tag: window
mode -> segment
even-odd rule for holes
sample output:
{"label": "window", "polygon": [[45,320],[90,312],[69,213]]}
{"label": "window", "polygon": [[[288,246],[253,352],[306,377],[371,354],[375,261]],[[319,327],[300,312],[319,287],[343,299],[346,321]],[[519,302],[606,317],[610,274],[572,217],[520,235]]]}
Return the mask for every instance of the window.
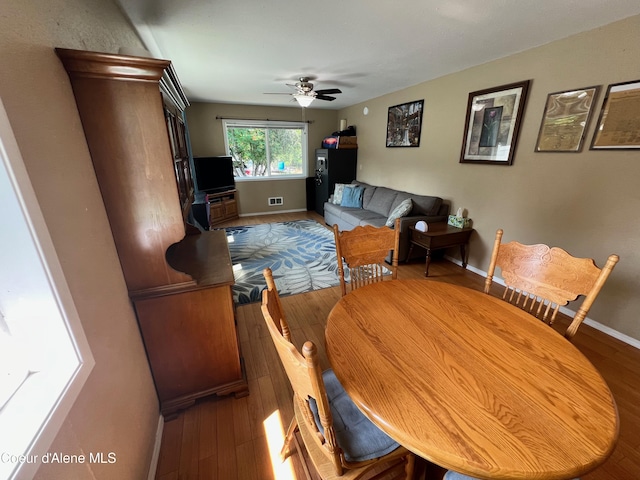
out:
{"label": "window", "polygon": [[307,124],[298,122],[252,121],[238,120],[223,120],[223,127],[227,154],[233,156],[234,173],[236,181],[251,180],[271,180],[279,178],[303,178],[307,176],[307,157],[308,145]]}
{"label": "window", "polygon": [[0,222],[5,225],[0,234],[0,367],[0,480],[31,478],[58,431],[94,364],[90,351],[33,191],[4,109],[0,100],[0,203],[3,207],[0,211]]}

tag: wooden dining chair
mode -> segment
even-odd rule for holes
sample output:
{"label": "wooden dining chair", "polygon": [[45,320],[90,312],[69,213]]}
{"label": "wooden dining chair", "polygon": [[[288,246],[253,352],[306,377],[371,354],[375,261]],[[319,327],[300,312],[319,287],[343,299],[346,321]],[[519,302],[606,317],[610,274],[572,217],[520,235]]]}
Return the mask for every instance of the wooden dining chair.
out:
{"label": "wooden dining chair", "polygon": [[[354,290],[365,285],[382,281],[386,269],[391,269],[391,279],[397,279],[398,255],[400,232],[400,219],[396,219],[393,230],[389,227],[357,226],[353,230],[340,232],[337,225],[333,225],[341,290],[343,296],[347,294],[347,284],[345,280],[345,263],[349,271],[349,281],[350,289]],[[392,249],[392,262],[390,266],[384,262]]]}
{"label": "wooden dining chair", "polygon": [[267,268],[263,273],[268,287],[263,292],[261,309],[268,329],[293,390],[294,417],[287,431],[284,444],[280,453],[282,462],[294,452],[293,443],[297,443],[295,434],[299,431],[312,463],[323,480],[338,479],[350,480],[361,478],[375,468],[379,474],[400,473],[408,480],[413,476],[415,459],[414,455],[389,437],[364,416],[347,395],[332,370],[321,371],[316,347],[310,340],[303,344],[302,355],[291,342],[291,333],[282,308],[271,270]]}
{"label": "wooden dining chair", "polygon": [[609,256],[603,268],[598,268],[592,259],[574,257],[562,249],[541,244],[531,245],[524,245],[515,241],[502,243],[503,230],[497,229],[495,241],[484,289],[484,293],[489,293],[496,267],[500,267],[505,286],[502,298],[530,313],[550,325],[554,324],[559,308],[584,295],[584,300],[564,334],[567,339],[571,339],[576,333],[597,296],[619,259],[615,253]]}

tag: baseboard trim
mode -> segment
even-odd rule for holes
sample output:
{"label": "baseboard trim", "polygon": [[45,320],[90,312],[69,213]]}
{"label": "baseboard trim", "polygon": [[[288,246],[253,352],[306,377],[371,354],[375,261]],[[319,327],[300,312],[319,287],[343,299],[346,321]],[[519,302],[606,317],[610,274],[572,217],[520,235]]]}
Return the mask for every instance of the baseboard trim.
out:
{"label": "baseboard trim", "polygon": [[[640,349],[640,340],[636,339],[587,317],[586,316],[584,323],[602,332],[635,348]],[[467,269],[486,278],[487,272],[479,269],[470,265],[467,265]],[[574,316],[576,312],[566,307],[561,307],[560,310],[563,314],[570,316]],[[446,255],[445,254],[444,258],[462,267],[462,262],[456,258]],[[502,279],[494,277],[494,282],[504,286],[504,283]]]}
{"label": "baseboard trim", "polygon": [[163,432],[164,424],[164,419],[161,414],[159,417],[155,438],[154,447],[150,464],[148,478],[147,480],[155,480],[157,471]]}
{"label": "baseboard trim", "polygon": [[259,212],[243,214],[239,214],[239,217],[260,216],[267,215],[281,214],[292,213],[304,212],[309,211],[306,209],[294,209],[290,210],[279,210],[275,211]]}
{"label": "baseboard trim", "polygon": [[607,326],[593,320],[587,317],[584,321],[584,323],[602,332],[635,348],[640,349],[640,341],[634,338],[620,332]]}

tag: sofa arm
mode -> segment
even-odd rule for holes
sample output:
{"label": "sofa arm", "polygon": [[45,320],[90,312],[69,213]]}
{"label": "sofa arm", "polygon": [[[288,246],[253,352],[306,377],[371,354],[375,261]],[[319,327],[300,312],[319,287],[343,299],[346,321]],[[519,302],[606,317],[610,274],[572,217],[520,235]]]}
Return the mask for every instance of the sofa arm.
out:
{"label": "sofa arm", "polygon": [[446,221],[448,218],[448,216],[450,212],[450,205],[447,203],[443,202],[440,206],[438,213],[438,216],[444,216]]}

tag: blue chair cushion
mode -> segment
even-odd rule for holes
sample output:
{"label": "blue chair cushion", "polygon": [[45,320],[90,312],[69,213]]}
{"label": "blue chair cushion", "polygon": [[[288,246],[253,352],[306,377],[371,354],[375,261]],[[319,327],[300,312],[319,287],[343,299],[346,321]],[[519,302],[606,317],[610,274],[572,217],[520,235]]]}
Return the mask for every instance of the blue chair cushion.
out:
{"label": "blue chair cushion", "polygon": [[[368,460],[380,457],[392,452],[399,447],[399,444],[389,437],[364,416],[346,393],[332,370],[330,369],[322,373],[333,419],[334,430],[337,442],[342,450],[347,461],[356,462]],[[321,433],[325,433],[319,419],[316,402],[311,397],[310,406],[317,426]]]}
{"label": "blue chair cushion", "polygon": [[447,471],[443,478],[443,480],[479,480],[475,478],[468,476],[452,471],[448,470],[450,471]]}
{"label": "blue chair cushion", "polygon": [[[443,478],[443,480],[479,480],[474,477],[467,476],[453,471],[447,471]],[[581,479],[577,478],[573,480],[579,480]]]}

